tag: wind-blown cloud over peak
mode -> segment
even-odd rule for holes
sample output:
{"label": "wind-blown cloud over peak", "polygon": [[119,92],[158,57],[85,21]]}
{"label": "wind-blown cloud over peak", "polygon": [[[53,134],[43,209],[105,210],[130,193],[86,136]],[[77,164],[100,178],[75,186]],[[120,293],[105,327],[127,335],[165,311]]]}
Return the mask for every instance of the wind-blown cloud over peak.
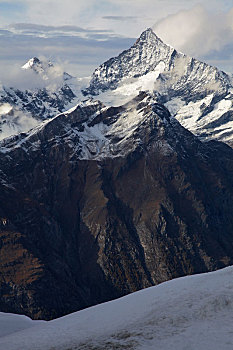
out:
{"label": "wind-blown cloud over peak", "polygon": [[156,23],[153,28],[157,35],[163,39],[167,43],[171,45],[175,48],[191,56],[200,57],[207,55],[211,52],[219,52],[229,46],[233,45],[233,8],[228,12],[209,13],[203,6],[198,5],[189,10],[184,10],[174,14],[170,15]]}
{"label": "wind-blown cloud over peak", "polygon": [[47,60],[43,57],[40,57],[41,61],[39,60],[40,64],[34,68],[29,66],[28,62],[21,67],[15,64],[11,66],[10,70],[4,68],[0,69],[0,85],[8,87],[13,87],[20,90],[36,90],[46,88],[51,91],[55,91],[64,84],[64,69],[62,65],[57,63],[49,65]]}

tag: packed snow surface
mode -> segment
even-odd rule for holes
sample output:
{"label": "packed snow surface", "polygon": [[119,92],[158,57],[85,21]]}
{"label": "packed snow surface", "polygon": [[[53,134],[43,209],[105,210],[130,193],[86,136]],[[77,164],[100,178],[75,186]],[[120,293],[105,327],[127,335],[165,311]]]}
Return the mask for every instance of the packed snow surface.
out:
{"label": "packed snow surface", "polygon": [[0,312],[0,337],[2,337],[22,330],[25,329],[32,327],[36,325],[45,323],[45,321],[39,321],[31,320],[30,318],[23,315],[15,315],[13,314]]}
{"label": "packed snow surface", "polygon": [[128,102],[139,94],[140,91],[146,91],[153,92],[155,89],[155,83],[160,74],[164,71],[165,67],[164,62],[160,62],[154,69],[154,70],[138,78],[133,77],[127,79],[123,79],[123,80],[115,90],[109,90],[105,92],[98,95],[98,97],[101,101],[107,105],[112,106],[119,106],[123,104]]}
{"label": "packed snow surface", "polygon": [[114,301],[106,303],[39,325],[0,338],[0,348],[6,350],[62,350],[132,349],[147,350],[233,350],[233,330],[232,326],[233,316],[233,267],[229,267],[222,270],[210,273],[180,278],[132,294]]}

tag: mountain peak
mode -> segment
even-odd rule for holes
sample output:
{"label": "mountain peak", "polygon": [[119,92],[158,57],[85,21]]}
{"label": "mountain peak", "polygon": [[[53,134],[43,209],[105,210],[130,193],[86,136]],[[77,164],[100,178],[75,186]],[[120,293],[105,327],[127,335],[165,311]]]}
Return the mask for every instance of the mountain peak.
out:
{"label": "mountain peak", "polygon": [[136,45],[140,43],[143,44],[149,45],[153,45],[158,48],[156,49],[159,51],[161,47],[163,50],[176,51],[172,46],[166,43],[154,32],[152,28],[147,28],[146,30],[142,32],[140,36],[137,40],[135,44]]}
{"label": "mountain peak", "polygon": [[42,75],[44,79],[48,79],[47,74],[48,73],[50,72],[55,73],[56,76],[63,76],[63,80],[65,81],[69,80],[73,78],[70,74],[66,72],[60,71],[60,69],[56,69],[57,67],[49,60],[43,59],[45,60],[41,60],[36,57],[32,57],[34,58],[29,59],[21,68],[25,70],[32,69],[35,73],[40,74]]}
{"label": "mountain peak", "polygon": [[156,94],[160,102],[166,105],[172,115],[176,117],[181,123],[185,127],[197,135],[207,139],[213,138],[227,142],[232,146],[232,141],[233,129],[229,121],[233,112],[233,104],[232,100],[233,96],[232,78],[227,74],[218,70],[217,68],[207,64],[180,52],[163,42],[155,33],[152,28],[148,28],[142,33],[133,46],[100,65],[93,73],[90,82],[89,87],[83,91],[83,95],[100,95],[103,102],[116,106],[123,101],[125,103],[137,95],[139,91],[149,91]]}
{"label": "mountain peak", "polygon": [[37,58],[38,57],[34,57],[30,59],[22,66],[22,69],[26,69],[24,70],[30,69],[34,70],[37,73],[43,73],[48,69],[54,66],[53,65],[51,62],[52,61],[43,60],[43,61]]}
{"label": "mountain peak", "polygon": [[[137,78],[144,75],[145,76],[150,72],[155,72],[154,81],[164,69],[169,69],[170,63],[174,55],[177,54],[176,50],[163,42],[153,31],[151,28],[146,29],[131,48],[122,52],[119,56],[112,58],[101,65],[93,73],[89,88],[84,91],[84,94],[98,95],[101,91],[103,92],[109,89],[113,90],[117,88],[119,83],[133,78]],[[150,79],[152,77],[145,77],[146,80]],[[144,86],[141,90],[147,90]]]}
{"label": "mountain peak", "polygon": [[158,41],[164,44],[163,42],[156,34],[153,30],[152,28],[147,28],[146,30],[142,32],[140,36],[137,40],[136,43],[140,42],[144,42],[147,41],[145,42],[152,41],[154,43],[156,41]]}
{"label": "mountain peak", "polygon": [[22,66],[22,69],[29,69],[35,67],[33,66],[41,65],[41,61],[36,57],[34,57],[30,59]]}

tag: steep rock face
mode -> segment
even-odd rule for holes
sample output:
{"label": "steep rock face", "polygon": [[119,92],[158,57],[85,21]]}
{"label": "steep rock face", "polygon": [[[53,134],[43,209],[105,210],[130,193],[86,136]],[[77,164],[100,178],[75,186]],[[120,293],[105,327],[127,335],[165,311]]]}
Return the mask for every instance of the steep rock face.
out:
{"label": "steep rock face", "polygon": [[153,70],[155,70],[159,63],[161,63],[161,71],[168,69],[171,62],[172,57],[177,54],[175,50],[165,44],[149,29],[143,33],[133,46],[128,50],[124,51],[117,57],[110,59],[95,70],[92,77],[89,88],[85,91],[93,95],[98,95],[100,91],[104,91],[110,89],[115,89],[122,80],[130,78],[137,78],[144,75]]}
{"label": "steep rock face", "polygon": [[233,263],[233,188],[232,184],[233,150],[227,146],[217,142],[202,143],[172,118],[165,107],[154,101],[154,96],[142,93],[130,103],[119,107],[107,107],[97,101],[89,100],[80,104],[65,114],[61,114],[28,134],[13,137],[1,142],[0,155],[1,172],[0,177],[0,235],[1,239],[0,252],[1,311],[24,313],[34,318],[52,318],[156,284],[175,277],[217,269]]}
{"label": "steep rock face", "polygon": [[[201,94],[206,95],[214,90],[213,82],[219,83],[218,92],[220,94],[226,92],[230,84],[230,80],[226,73],[220,71],[216,68],[176,51],[175,49],[165,44],[150,28],[144,31],[134,45],[128,50],[122,52],[118,57],[112,58],[103,64],[95,70],[92,76],[89,89],[86,90],[93,95],[98,95],[100,91],[117,88],[120,83],[129,78],[138,78],[148,74],[150,72],[155,71],[159,68],[159,84],[162,86],[158,92],[162,91],[164,97],[169,98],[179,96],[184,94],[186,98],[192,101]],[[153,78],[155,83],[156,77]]]}
{"label": "steep rock face", "polygon": [[117,105],[123,100],[126,101],[137,95],[140,90],[149,90],[156,93],[161,103],[164,103],[169,110],[180,122],[185,127],[197,135],[205,139],[215,139],[230,143],[233,138],[233,111],[232,107],[233,95],[233,90],[232,77],[214,67],[178,52],[158,38],[151,28],[145,31],[131,48],[121,53],[118,57],[112,58],[98,67],[94,72],[88,89],[84,90],[84,94],[99,95],[101,100]]}

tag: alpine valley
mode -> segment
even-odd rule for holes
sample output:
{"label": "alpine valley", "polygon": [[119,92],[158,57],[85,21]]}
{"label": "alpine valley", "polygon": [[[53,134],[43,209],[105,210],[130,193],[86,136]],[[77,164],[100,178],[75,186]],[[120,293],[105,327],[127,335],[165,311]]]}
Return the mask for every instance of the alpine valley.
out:
{"label": "alpine valley", "polygon": [[[12,88],[3,88],[2,105],[8,104],[11,112],[3,114],[7,124],[9,113],[16,116],[18,111],[37,121],[33,130],[2,139],[0,146],[0,311],[25,314],[34,319],[51,319],[143,289],[177,277],[216,270],[233,264],[233,151],[230,145],[233,139],[232,103],[233,97],[232,77],[206,64],[185,56],[161,41],[149,28],[140,37],[130,49],[111,59],[95,70],[88,84],[81,90],[82,82],[66,73],[62,73],[62,87],[50,96],[48,90],[19,91]],[[35,74],[40,74],[48,80],[48,72],[54,65],[33,58],[22,69],[33,69]]]}

